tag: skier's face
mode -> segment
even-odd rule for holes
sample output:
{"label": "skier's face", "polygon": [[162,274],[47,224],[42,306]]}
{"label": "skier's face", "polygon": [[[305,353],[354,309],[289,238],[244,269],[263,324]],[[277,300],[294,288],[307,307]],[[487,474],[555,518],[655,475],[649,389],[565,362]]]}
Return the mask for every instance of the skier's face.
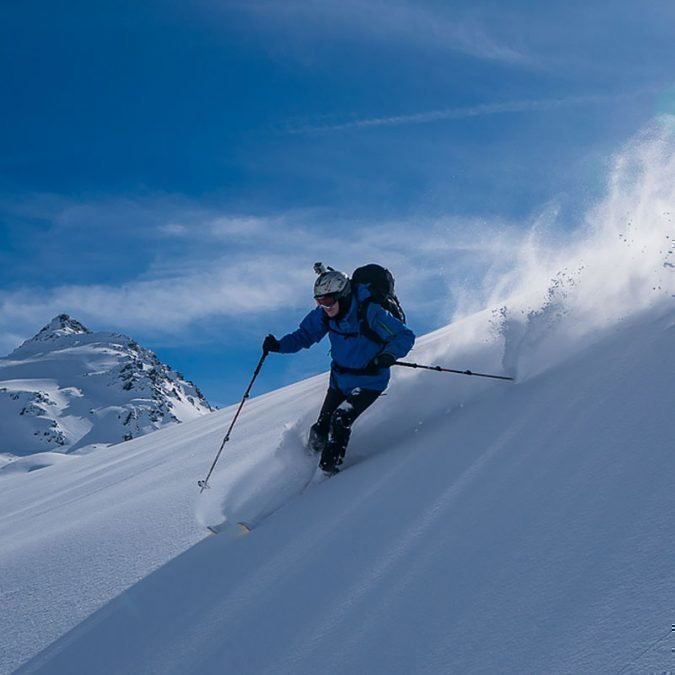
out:
{"label": "skier's face", "polygon": [[335,317],[339,312],[339,302],[334,295],[327,295],[316,298],[317,304],[319,304],[327,315],[331,318]]}

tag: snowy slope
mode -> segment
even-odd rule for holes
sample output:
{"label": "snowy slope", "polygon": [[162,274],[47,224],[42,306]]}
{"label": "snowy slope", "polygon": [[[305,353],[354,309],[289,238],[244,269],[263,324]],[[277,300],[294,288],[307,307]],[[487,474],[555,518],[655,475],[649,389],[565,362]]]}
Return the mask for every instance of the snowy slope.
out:
{"label": "snowy slope", "polygon": [[[607,199],[588,214],[588,229],[567,246],[547,249],[530,240],[514,258],[516,266],[494,281],[487,307],[419,340],[410,358],[419,362],[517,375],[517,384],[398,368],[388,393],[357,422],[344,473],[298,494],[315,467],[301,450],[306,430],[318,411],[327,378],[323,375],[249,401],[212,479],[212,489],[200,495],[195,481],[204,476],[233,414],[232,408],[116,446],[112,452],[65,456],[63,462],[37,472],[0,476],[0,673],[66,673],[648,673],[674,670],[675,504],[672,418],[675,398],[675,270],[673,266],[675,154],[659,139],[640,142],[619,160]],[[253,533],[237,538],[233,527],[216,537],[204,538],[204,525],[226,518],[256,521]]]}
{"label": "snowy slope", "polygon": [[197,388],[159,361],[154,354],[125,336],[107,332],[92,332],[68,315],[59,315],[34,336],[0,361],[0,416],[3,420],[3,433],[0,442],[0,453],[6,462],[21,457],[32,456],[5,466],[4,471],[27,471],[64,460],[57,453],[89,450],[139,436],[169,423],[193,419],[212,410]]}
{"label": "snowy slope", "polygon": [[[357,430],[349,470],[289,501],[248,536],[236,540],[224,534],[203,541],[118,597],[19,672],[262,673],[617,672],[668,631],[673,620],[675,541],[672,426],[675,315],[651,315],[611,333],[561,365],[516,386],[436,379],[434,374],[399,377],[395,402],[383,402]],[[61,561],[73,577],[72,546],[84,547],[90,559],[84,582],[124,570],[127,578],[108,579],[108,591],[133,581],[133,561],[171,542],[175,552],[201,536],[185,517],[196,497],[194,482],[218,436],[201,421],[135,441],[137,478],[126,468],[121,488],[114,467],[98,466],[98,493],[85,473],[79,483],[101,522],[101,509],[109,509],[104,530],[85,522],[50,532],[25,533],[3,562],[13,572],[9,587],[26,589],[16,559],[30,560],[30,544],[57,549],[42,565],[31,559],[32,592],[55,592],[48,568]],[[234,517],[254,515],[293,483],[297,487],[311,469],[302,457],[293,427],[275,439],[282,421],[292,424],[309,400],[318,396],[325,382],[316,380],[252,401],[237,444],[225,458],[210,494]],[[37,599],[32,612],[13,606],[14,625],[25,637],[29,622],[50,608],[55,622],[77,609]],[[673,640],[665,639],[645,656],[633,672],[660,672],[672,665]],[[94,549],[105,547],[129,557],[109,570],[96,571]],[[159,455],[163,437],[181,457],[170,466],[150,468],[151,457]],[[423,417],[414,402],[430,389],[442,403]],[[175,522],[165,529],[167,518],[159,506],[171,492]],[[60,496],[52,498],[62,515],[80,509]],[[98,589],[76,595],[92,607],[104,594]],[[39,522],[39,515],[21,509],[28,522]],[[56,467],[35,476],[46,481]],[[112,495],[125,504],[110,504]]]}

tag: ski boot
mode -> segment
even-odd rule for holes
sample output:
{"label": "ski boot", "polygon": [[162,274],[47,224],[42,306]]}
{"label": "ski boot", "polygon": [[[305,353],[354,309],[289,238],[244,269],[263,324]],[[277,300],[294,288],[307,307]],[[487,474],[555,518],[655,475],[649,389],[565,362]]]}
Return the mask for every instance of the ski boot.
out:
{"label": "ski boot", "polygon": [[327,444],[328,440],[327,434],[322,434],[317,428],[316,424],[310,428],[310,431],[307,445],[309,452],[318,455],[322,454]]}

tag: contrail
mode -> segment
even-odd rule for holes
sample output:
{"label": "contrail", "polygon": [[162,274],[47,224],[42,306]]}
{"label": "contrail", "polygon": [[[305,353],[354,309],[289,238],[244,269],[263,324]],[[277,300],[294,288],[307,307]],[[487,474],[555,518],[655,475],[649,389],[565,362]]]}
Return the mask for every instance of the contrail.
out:
{"label": "contrail", "polygon": [[309,125],[289,130],[291,134],[318,133],[356,129],[423,124],[447,120],[455,120],[497,114],[546,110],[569,106],[604,103],[637,96],[647,93],[654,93],[657,89],[651,89],[623,94],[611,95],[590,95],[540,99],[530,99],[493,103],[480,104],[471,106],[448,108],[425,112],[403,115],[358,119],[336,124],[322,125]]}

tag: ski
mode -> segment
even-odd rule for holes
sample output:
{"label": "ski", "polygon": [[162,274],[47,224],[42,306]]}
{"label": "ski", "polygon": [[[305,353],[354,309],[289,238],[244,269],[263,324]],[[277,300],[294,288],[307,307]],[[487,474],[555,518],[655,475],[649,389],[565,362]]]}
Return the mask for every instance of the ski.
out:
{"label": "ski", "polygon": [[[242,521],[239,521],[234,524],[236,528],[236,535],[242,535],[247,534],[251,532],[254,527],[250,524],[246,523]],[[221,534],[225,529],[230,529],[228,521],[226,521],[219,525],[207,525],[206,527],[209,532],[214,535]]]}
{"label": "ski", "polygon": [[[220,534],[226,531],[232,532],[232,536],[236,537],[248,534],[258,527],[258,525],[262,523],[284,506],[285,502],[268,512],[263,514],[254,521],[241,521],[233,522],[226,519],[219,525],[207,525],[206,527],[209,532],[214,535]],[[304,494],[311,486],[316,486],[341,473],[340,469],[336,468],[333,473],[327,473],[317,467],[308,480],[307,480],[297,494],[298,496]]]}

